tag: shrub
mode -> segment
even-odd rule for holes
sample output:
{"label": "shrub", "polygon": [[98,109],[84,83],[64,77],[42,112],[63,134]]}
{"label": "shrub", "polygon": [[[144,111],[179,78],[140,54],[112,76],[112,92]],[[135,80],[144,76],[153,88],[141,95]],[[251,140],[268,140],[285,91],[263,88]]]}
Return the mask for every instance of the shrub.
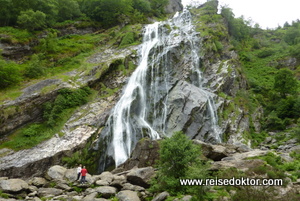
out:
{"label": "shrub", "polygon": [[37,78],[45,74],[45,69],[39,55],[34,54],[32,57],[31,61],[27,67],[26,67],[24,75],[29,78]]}
{"label": "shrub", "polygon": [[40,11],[34,11],[30,9],[30,10],[25,11],[21,11],[20,16],[19,14],[18,19],[17,21],[20,26],[24,28],[32,31],[36,29],[41,29],[45,27],[46,23],[46,14]]}
{"label": "shrub", "polygon": [[262,50],[256,55],[260,58],[264,58],[272,55],[275,53],[275,50],[267,48]]}
{"label": "shrub", "polygon": [[3,60],[0,57],[0,88],[3,89],[8,87],[14,85],[18,84],[22,79],[21,74],[20,72],[17,64],[13,62],[7,62]]}
{"label": "shrub", "polygon": [[181,193],[189,193],[194,195],[201,200],[204,195],[205,197],[204,186],[197,186],[191,187],[181,186],[179,179],[201,179],[207,177],[207,167],[204,162],[199,159],[201,154],[200,147],[194,144],[182,132],[177,132],[170,138],[166,139],[161,142],[160,147],[160,151],[159,170],[157,175],[157,179],[153,181],[153,186],[149,189],[155,192],[158,191],[162,191],[167,190],[170,194],[175,195]]}
{"label": "shrub", "polygon": [[92,93],[91,92],[90,88],[86,87],[76,90],[66,89],[62,89],[58,91],[59,95],[56,98],[54,102],[55,103],[46,103],[44,106],[44,112],[43,116],[46,121],[48,126],[55,126],[58,122],[59,119],[63,116],[63,112],[68,109],[71,108],[85,104],[87,101],[88,96]]}

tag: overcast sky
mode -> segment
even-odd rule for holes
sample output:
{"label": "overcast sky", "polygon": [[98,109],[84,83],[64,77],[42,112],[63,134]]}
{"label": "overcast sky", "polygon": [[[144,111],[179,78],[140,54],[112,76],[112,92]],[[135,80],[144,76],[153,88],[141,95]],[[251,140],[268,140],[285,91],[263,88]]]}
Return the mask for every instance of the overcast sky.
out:
{"label": "overcast sky", "polygon": [[[300,19],[300,0],[283,0],[285,1],[279,0],[219,0],[219,5],[228,5],[228,7],[232,8],[235,17],[239,17],[242,15],[247,19],[251,18],[254,23],[258,23],[262,28],[275,28],[279,25],[282,26],[287,20],[290,24],[293,20]],[[187,5],[191,1],[201,2],[202,3],[207,1],[205,0],[182,0],[183,5]]]}

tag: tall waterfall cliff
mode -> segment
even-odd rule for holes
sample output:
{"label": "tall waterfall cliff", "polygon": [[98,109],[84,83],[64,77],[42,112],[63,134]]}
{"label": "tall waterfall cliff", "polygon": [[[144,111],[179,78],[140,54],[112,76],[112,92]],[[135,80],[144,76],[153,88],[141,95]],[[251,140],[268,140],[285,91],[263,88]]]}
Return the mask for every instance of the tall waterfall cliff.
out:
{"label": "tall waterfall cliff", "polygon": [[100,171],[102,171],[114,161],[116,166],[120,165],[128,159],[132,150],[141,138],[148,137],[152,139],[156,139],[167,136],[171,136],[175,131],[182,131],[192,139],[199,139],[210,142],[221,142],[222,135],[222,131],[218,124],[217,107],[216,102],[217,96],[206,84],[208,79],[203,75],[200,63],[201,45],[201,38],[192,23],[192,18],[191,14],[187,9],[181,13],[177,13],[172,19],[162,22],[158,22],[148,25],[144,28],[143,41],[139,48],[139,65],[128,80],[128,82],[123,91],[120,99],[113,109],[104,129],[102,130],[99,141],[102,151],[102,155],[100,161]]}

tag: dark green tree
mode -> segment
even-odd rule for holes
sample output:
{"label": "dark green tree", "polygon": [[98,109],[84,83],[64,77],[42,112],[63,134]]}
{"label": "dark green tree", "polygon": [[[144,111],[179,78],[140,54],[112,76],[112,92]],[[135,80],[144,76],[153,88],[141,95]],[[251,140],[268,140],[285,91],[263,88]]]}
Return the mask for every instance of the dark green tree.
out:
{"label": "dark green tree", "polygon": [[71,20],[75,18],[80,16],[81,14],[81,12],[79,8],[78,2],[74,0],[59,0],[58,3],[58,20],[61,21],[67,20]]}
{"label": "dark green tree", "polygon": [[279,92],[279,93],[282,98],[287,98],[285,97],[289,94],[293,94],[297,91],[298,85],[298,83],[292,71],[286,68],[282,68],[284,69],[280,69],[275,77],[274,88],[275,91]]}
{"label": "dark green tree", "polygon": [[11,0],[0,0],[0,26],[7,26],[11,23],[13,16],[13,11],[12,13],[13,7],[13,5]]}

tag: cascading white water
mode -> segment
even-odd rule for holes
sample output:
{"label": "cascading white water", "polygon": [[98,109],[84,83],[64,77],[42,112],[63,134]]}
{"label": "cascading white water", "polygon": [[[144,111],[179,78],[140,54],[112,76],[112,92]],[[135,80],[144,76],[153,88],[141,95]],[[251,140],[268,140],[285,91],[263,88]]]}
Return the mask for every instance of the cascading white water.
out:
{"label": "cascading white water", "polygon": [[[202,86],[203,80],[202,74],[200,70],[199,43],[199,38],[198,34],[193,28],[191,15],[187,9],[180,14],[175,15],[173,19],[163,22],[158,22],[146,26],[142,44],[139,50],[140,61],[138,66],[129,79],[128,83],[124,89],[123,94],[113,110],[107,122],[106,128],[101,135],[108,142],[105,142],[107,149],[106,154],[113,158],[116,166],[120,165],[129,157],[132,150],[139,139],[146,136],[152,139],[157,139],[164,135],[171,136],[166,131],[167,107],[168,93],[170,89],[171,77],[169,74],[170,66],[169,55],[172,48],[178,48],[183,43],[190,43],[191,51],[189,57],[191,61],[190,69],[196,78],[193,84],[201,89],[207,97],[207,104],[213,133],[217,142],[221,141],[220,137],[221,133],[217,123],[216,107],[213,98],[214,94]],[[105,163],[105,159],[100,163]]]}

